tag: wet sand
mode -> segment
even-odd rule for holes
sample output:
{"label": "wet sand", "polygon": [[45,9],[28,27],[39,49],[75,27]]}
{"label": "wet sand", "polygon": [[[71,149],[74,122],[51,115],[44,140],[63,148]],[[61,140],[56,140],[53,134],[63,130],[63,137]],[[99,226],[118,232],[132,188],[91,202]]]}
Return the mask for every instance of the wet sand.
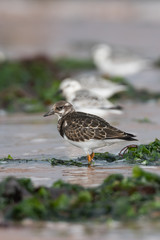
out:
{"label": "wet sand", "polygon": [[[46,186],[51,186],[56,180],[62,179],[67,182],[74,184],[80,184],[85,187],[92,187],[97,186],[103,182],[105,178],[106,178],[111,174],[122,174],[127,177],[132,175],[132,170],[133,166],[126,166],[126,164],[117,164],[118,166],[115,164],[104,164],[104,166],[99,166],[96,164],[91,167],[78,167],[70,166],[72,167],[64,166],[52,166],[48,163],[44,162],[39,163],[37,160],[37,163],[33,163],[29,162],[25,164],[17,161],[12,164],[0,164],[0,180],[2,180],[8,176],[12,176],[20,178],[30,178],[33,182],[35,186],[45,185]],[[144,170],[152,172],[160,175],[160,166],[141,166]]]}
{"label": "wet sand", "polygon": [[121,239],[140,240],[159,240],[159,223],[155,223],[153,224],[148,222],[142,223],[144,222],[132,223],[128,223],[122,224],[115,221],[108,223],[100,223],[102,224],[94,223],[72,223],[72,224],[64,222],[54,223],[49,222],[43,223],[34,223],[29,220],[25,220],[21,226],[15,226],[5,229],[1,227],[0,232],[1,239],[9,240],[13,238],[14,235],[16,240],[22,240],[20,239],[26,240],[30,239],[31,240],[35,240],[44,239],[49,240],[54,238],[56,240],[60,239],[63,240],[87,240],[91,239],[96,240],[98,239],[103,240],[103,239],[110,240],[108,239],[117,240]]}
{"label": "wet sand", "polygon": [[[71,183],[80,183],[85,186],[94,186],[101,183],[109,174],[116,173],[121,173],[127,176],[131,174],[132,166],[128,166],[126,162],[114,163],[101,162],[100,160],[96,160],[93,167],[90,168],[86,167],[77,167],[51,166],[49,162],[43,161],[53,157],[60,159],[76,159],[81,156],[84,156],[84,152],[80,149],[73,146],[67,142],[59,135],[56,125],[57,121],[56,117],[44,118],[40,115],[12,114],[14,115],[8,115],[1,117],[0,122],[1,141],[0,146],[0,158],[5,158],[9,154],[15,159],[33,159],[36,161],[30,162],[12,162],[6,163],[4,160],[0,165],[0,180],[10,175],[13,175],[19,177],[30,177],[36,185],[44,184],[48,186],[59,179],[62,179]],[[115,126],[126,131],[136,134],[139,140],[138,144],[143,143],[148,143],[159,137],[160,129],[159,103],[153,102],[146,104],[138,104],[129,102],[124,104],[125,112],[121,115],[114,115],[106,117],[109,122]],[[96,152],[103,152],[107,151],[116,154],[125,146],[130,143],[126,142],[122,142],[111,146],[99,149]],[[148,171],[159,172],[159,167],[149,167]],[[142,123],[137,120],[147,118],[152,122],[148,123]]]}

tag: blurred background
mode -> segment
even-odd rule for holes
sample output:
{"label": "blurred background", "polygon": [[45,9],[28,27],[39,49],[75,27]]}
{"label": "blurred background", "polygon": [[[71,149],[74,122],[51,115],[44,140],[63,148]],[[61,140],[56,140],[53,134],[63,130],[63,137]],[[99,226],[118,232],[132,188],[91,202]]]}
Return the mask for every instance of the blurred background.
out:
{"label": "blurred background", "polygon": [[[58,100],[53,98],[54,93],[58,88],[59,82],[50,83],[53,79],[57,80],[61,80],[67,76],[72,75],[71,70],[76,69],[80,69],[93,68],[92,63],[83,60],[91,58],[91,50],[94,45],[98,43],[107,43],[113,45],[113,47],[124,47],[150,58],[154,60],[159,58],[160,46],[159,42],[160,38],[160,17],[159,13],[160,5],[159,1],[154,0],[152,1],[147,0],[135,1],[131,0],[107,1],[102,0],[94,1],[89,0],[85,1],[71,0],[54,1],[48,0],[44,1],[32,0],[6,0],[0,2],[0,58],[2,62],[0,72],[1,108],[11,111],[20,110],[27,112],[42,111],[44,103],[49,104],[54,100]],[[53,58],[62,58],[53,65],[49,63],[48,57]],[[82,59],[82,62],[73,61],[76,59]],[[149,78],[153,78],[153,73],[150,73]],[[17,59],[21,60],[21,63],[13,60]],[[46,87],[46,93],[41,91]],[[138,78],[137,82],[143,87]],[[64,61],[71,57],[70,61]],[[12,99],[16,100],[13,105]],[[154,73],[155,79],[158,75]],[[3,64],[4,60],[8,61]],[[52,88],[49,91],[48,87]]]}
{"label": "blurred background", "polygon": [[[116,1],[102,0],[93,1],[67,0],[56,1],[52,0],[6,0],[0,2],[0,59],[1,63],[0,68],[0,89],[1,93],[0,100],[0,109],[2,114],[6,110],[12,112],[16,111],[33,112],[44,111],[45,107],[62,98],[59,96],[55,97],[54,94],[58,89],[60,81],[66,77],[71,76],[79,71],[86,71],[96,70],[92,57],[92,48],[97,44],[102,43],[106,43],[110,45],[114,48],[124,48],[149,59],[159,63],[160,49],[160,16],[159,12],[160,6],[160,2],[155,0],[120,0]],[[160,78],[159,70],[152,70],[127,78],[130,82],[140,88],[146,88],[146,86],[156,92],[160,90],[159,78]],[[54,62],[50,60],[56,59]]]}
{"label": "blurred background", "polygon": [[160,37],[160,13],[159,15],[160,3],[158,0],[94,0],[61,0],[57,1],[53,0],[0,0],[0,48],[7,58],[16,58],[30,56],[37,54],[46,54],[50,56],[58,55],[77,56],[88,56],[91,44],[102,42],[106,42],[115,45],[129,47],[143,52],[148,56],[155,57],[159,57],[160,47],[159,41]]}

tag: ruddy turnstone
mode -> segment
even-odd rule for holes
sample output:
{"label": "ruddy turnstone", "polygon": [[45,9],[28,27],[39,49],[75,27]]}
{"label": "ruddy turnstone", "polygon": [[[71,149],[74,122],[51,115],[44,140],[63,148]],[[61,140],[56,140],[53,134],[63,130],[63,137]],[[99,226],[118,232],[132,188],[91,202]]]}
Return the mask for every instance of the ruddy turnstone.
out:
{"label": "ruddy turnstone", "polygon": [[94,156],[94,149],[110,145],[117,142],[122,140],[133,141],[137,140],[135,135],[122,131],[112,126],[102,118],[95,115],[88,114],[83,112],[76,112],[72,104],[68,102],[64,101],[59,101],[52,106],[51,110],[44,115],[44,117],[49,116],[54,114],[58,116],[58,122],[57,127],[59,132],[62,137],[72,144],[78,147],[83,149],[87,155],[88,160],[88,164],[90,164]]}
{"label": "ruddy turnstone", "polygon": [[74,106],[76,110],[86,112],[92,114],[97,114],[101,116],[105,116],[111,113],[120,114],[122,113],[122,107],[118,106],[115,105],[108,100],[96,95],[91,91],[87,89],[83,89],[78,81],[72,80],[70,79],[63,80],[65,81],[61,83],[60,87],[62,94],[68,102],[69,102],[74,105]]}
{"label": "ruddy turnstone", "polygon": [[115,76],[120,76],[125,77],[129,75],[134,74],[138,72],[148,68],[151,64],[148,59],[143,59],[138,56],[134,54],[129,53],[125,51],[122,51],[118,53],[114,52],[112,48],[106,44],[100,44],[93,49],[93,60],[95,64],[101,73],[101,74]]}

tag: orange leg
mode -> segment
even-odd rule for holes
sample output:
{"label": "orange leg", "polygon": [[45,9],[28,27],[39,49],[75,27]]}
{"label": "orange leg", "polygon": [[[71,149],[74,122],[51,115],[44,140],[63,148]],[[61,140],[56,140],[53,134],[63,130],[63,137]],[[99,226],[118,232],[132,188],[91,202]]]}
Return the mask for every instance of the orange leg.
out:
{"label": "orange leg", "polygon": [[93,153],[95,152],[92,152],[91,157],[93,159],[95,154]]}
{"label": "orange leg", "polygon": [[90,156],[88,153],[87,157],[88,161],[88,164],[91,164],[93,158],[95,154],[93,153],[92,152]]}

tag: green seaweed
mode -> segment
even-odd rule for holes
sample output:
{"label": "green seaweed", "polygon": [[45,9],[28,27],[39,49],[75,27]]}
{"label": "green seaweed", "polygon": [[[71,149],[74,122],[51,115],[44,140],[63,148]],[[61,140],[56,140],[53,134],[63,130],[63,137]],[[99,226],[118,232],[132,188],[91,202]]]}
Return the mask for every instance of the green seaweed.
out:
{"label": "green seaweed", "polygon": [[18,111],[33,112],[44,111],[46,105],[52,102],[57,101],[61,98],[58,96],[53,96],[58,89],[60,81],[59,82],[61,71],[53,62],[46,58],[42,57],[37,57],[37,58],[21,60],[22,61],[7,61],[0,64],[0,89],[1,93],[0,100],[0,108],[4,108],[10,111]]}
{"label": "green seaweed", "polygon": [[[102,162],[103,161],[109,163],[115,162],[122,161],[126,162],[130,164],[134,164],[153,165],[160,165],[160,140],[156,139],[152,142],[148,144],[143,144],[132,146],[127,146],[126,151],[123,153],[118,155],[112,154],[108,152],[102,153],[95,153],[94,159],[96,163],[97,160]],[[87,162],[87,158],[84,156],[76,160],[64,160],[58,159],[52,158],[54,159],[49,160],[52,166],[58,165],[73,166],[80,166],[78,167],[84,166],[88,166]],[[94,166],[94,164],[91,165]]]}
{"label": "green seaweed", "polygon": [[[95,153],[94,159],[95,163],[98,162],[99,164],[99,162],[107,164],[107,163],[122,162],[130,164],[156,165],[159,166],[160,164],[160,140],[158,139],[154,139],[156,140],[148,144],[132,145],[130,145],[124,148],[123,152],[122,149],[120,154],[112,154],[108,152],[100,153]],[[17,162],[21,163],[34,161],[35,162],[44,163],[45,161],[50,163],[53,167],[56,166],[71,166],[84,167],[88,167],[88,163],[87,158],[86,156],[83,156],[75,160],[70,159],[68,160],[59,159],[55,158],[38,160],[28,159],[13,159],[9,154],[8,157],[7,157],[0,159],[0,163],[1,161],[3,162],[4,161],[8,163],[13,163],[13,162],[17,163]],[[93,161],[91,165],[92,167],[96,166]]]}
{"label": "green seaweed", "polygon": [[60,68],[64,70],[62,71],[66,71],[81,70],[88,70],[95,69],[95,67],[93,61],[90,59],[84,59],[70,58],[66,58],[62,57],[64,58],[55,59],[56,65]]}
{"label": "green seaweed", "polygon": [[0,108],[4,108],[10,111],[38,112],[43,112],[46,106],[63,98],[59,95],[55,94],[59,87],[60,81],[66,77],[70,76],[73,72],[88,69],[92,69],[93,65],[90,60],[82,59],[64,59],[66,58],[56,59],[52,60],[44,56],[37,56],[37,57],[29,59],[16,60],[12,61],[10,60],[0,63],[0,89],[1,93],[0,98]]}
{"label": "green seaweed", "polygon": [[112,219],[121,221],[136,220],[142,217],[142,216],[151,219],[160,220],[160,176],[143,170],[137,166],[135,166],[131,177],[124,177],[120,174],[112,174],[105,179],[102,184],[96,187],[89,188],[85,188],[79,185],[66,183],[61,180],[57,181],[50,187],[40,186],[35,188],[29,179],[18,179],[11,177],[0,182],[0,213],[1,217],[4,221],[13,220],[20,221],[26,218],[29,218],[34,220],[61,221],[105,221]]}
{"label": "green seaweed", "polygon": [[77,166],[81,167],[83,165],[82,162],[81,162],[74,160],[65,160],[53,158],[48,161],[50,162],[52,166],[60,165],[71,166]]}
{"label": "green seaweed", "polygon": [[120,159],[119,155],[112,154],[108,152],[104,152],[106,153],[95,153],[94,160],[106,160],[108,162],[114,162]]}
{"label": "green seaweed", "polygon": [[13,158],[9,153],[6,159],[8,159],[12,160]]}
{"label": "green seaweed", "polygon": [[130,148],[129,146],[127,153],[124,154],[123,157],[128,163],[137,163],[147,165],[160,165],[160,140],[156,139],[155,140],[149,144],[142,144],[138,146],[137,147],[137,148],[131,146]]}
{"label": "green seaweed", "polygon": [[157,92],[155,93],[145,89],[140,89],[142,90],[137,89],[126,80],[125,78],[121,77],[112,77],[111,80],[112,81],[116,83],[125,85],[127,87],[126,91],[118,93],[111,97],[110,100],[114,101],[121,100],[130,99],[134,101],[147,102],[149,100],[153,99],[157,100],[160,99],[160,92]]}

